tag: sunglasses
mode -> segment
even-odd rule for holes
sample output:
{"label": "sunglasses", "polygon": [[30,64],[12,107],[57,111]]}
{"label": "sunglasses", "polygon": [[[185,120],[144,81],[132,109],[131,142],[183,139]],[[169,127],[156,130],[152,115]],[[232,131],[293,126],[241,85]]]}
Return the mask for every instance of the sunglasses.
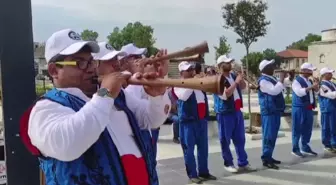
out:
{"label": "sunglasses", "polygon": [[89,67],[93,65],[96,66],[98,65],[96,60],[95,62],[92,58],[88,60],[82,59],[78,59],[63,61],[56,61],[55,64],[63,66],[75,66],[79,69],[81,70],[85,70],[89,68]]}

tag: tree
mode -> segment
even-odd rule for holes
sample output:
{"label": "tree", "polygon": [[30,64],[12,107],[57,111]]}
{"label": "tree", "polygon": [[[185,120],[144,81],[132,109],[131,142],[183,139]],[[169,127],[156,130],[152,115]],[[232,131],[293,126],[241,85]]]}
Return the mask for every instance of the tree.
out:
{"label": "tree", "polygon": [[285,48],[290,49],[296,49],[301,50],[308,51],[308,47],[312,42],[321,41],[321,36],[319,35],[314,34],[310,33],[305,37],[305,38],[298,41],[294,42],[290,45]]}
{"label": "tree", "polygon": [[268,48],[264,50],[263,53],[264,59],[269,60],[270,60],[274,59],[275,61],[276,66],[279,67],[281,63],[281,57],[277,56],[277,52],[273,49]]}
{"label": "tree", "polygon": [[260,74],[259,69],[259,65],[262,60],[265,59],[264,54],[261,52],[252,52],[247,55],[243,57],[242,62],[244,66],[248,66],[249,67],[249,71],[256,76],[259,76]]}
{"label": "tree", "polygon": [[216,51],[215,55],[216,59],[220,56],[225,54],[229,54],[231,52],[231,48],[230,44],[227,43],[227,38],[225,36],[221,36],[219,39],[219,45],[218,47],[214,46],[215,51]]}
{"label": "tree", "polygon": [[153,36],[154,29],[151,26],[145,25],[139,22],[134,22],[136,23],[129,23],[122,29],[118,28],[120,27],[115,27],[113,31],[107,38],[112,47],[116,48],[114,49],[120,50],[122,46],[127,45],[125,44],[133,43],[138,47],[144,48],[142,47],[144,47],[148,49],[148,56],[153,55],[157,53],[158,49],[153,46],[154,45],[156,40]]}
{"label": "tree", "polygon": [[82,33],[81,31],[81,36],[83,40],[88,41],[97,41],[97,39],[99,35],[98,33],[92,30],[85,29],[85,31],[84,29]]}
{"label": "tree", "polygon": [[[236,42],[244,45],[246,50],[246,55],[249,56],[249,49],[252,43],[257,42],[259,37],[265,36],[267,32],[267,26],[270,25],[270,21],[267,22],[265,12],[267,11],[268,7],[267,3],[260,0],[241,0],[236,3],[228,3],[222,7],[222,16],[224,20],[224,28],[233,30],[239,37]],[[250,89],[248,85],[248,106],[249,114],[251,114],[250,95]],[[248,56],[246,61],[247,71],[247,75],[249,75],[249,63]],[[250,118],[250,124],[249,131],[252,132],[252,121]]]}

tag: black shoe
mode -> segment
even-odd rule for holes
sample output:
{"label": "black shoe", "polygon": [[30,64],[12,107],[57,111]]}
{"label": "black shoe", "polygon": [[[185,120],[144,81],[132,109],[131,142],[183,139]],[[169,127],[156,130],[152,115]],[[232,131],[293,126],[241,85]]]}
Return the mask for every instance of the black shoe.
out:
{"label": "black shoe", "polygon": [[214,176],[210,174],[206,174],[208,175],[199,175],[199,179],[203,180],[201,181],[213,180],[217,180],[217,177]]}
{"label": "black shoe", "polygon": [[297,151],[294,152],[293,150],[292,155],[303,158],[304,156],[301,152]]}
{"label": "black shoe", "polygon": [[301,151],[302,153],[308,155],[315,156],[319,155],[317,153],[310,149],[310,150],[305,151]]}
{"label": "black shoe", "polygon": [[203,184],[202,180],[198,178],[190,178],[189,181],[191,183],[199,184]]}
{"label": "black shoe", "polygon": [[277,165],[271,162],[263,162],[263,166],[269,168],[269,169],[273,169],[278,170],[279,168]]}
{"label": "black shoe", "polygon": [[180,140],[177,138],[173,138],[173,142],[177,144],[180,144]]}
{"label": "black shoe", "polygon": [[281,164],[281,161],[277,160],[276,160],[272,158],[272,163],[277,164]]}

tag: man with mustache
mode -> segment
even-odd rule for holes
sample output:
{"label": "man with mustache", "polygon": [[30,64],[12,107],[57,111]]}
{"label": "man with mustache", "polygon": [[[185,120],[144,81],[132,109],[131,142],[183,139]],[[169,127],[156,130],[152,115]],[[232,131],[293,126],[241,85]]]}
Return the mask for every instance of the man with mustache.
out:
{"label": "man with mustache", "polygon": [[[235,60],[225,55],[221,55],[217,60],[217,64],[219,69],[220,74],[224,76],[226,79],[225,85],[226,89],[223,95],[214,95],[214,109],[216,113],[218,123],[219,135],[222,151],[222,156],[224,160],[224,165],[226,170],[232,173],[236,173],[239,171],[252,170],[247,159],[248,158],[247,154],[245,150],[245,131],[243,113],[242,115],[241,109],[243,106],[242,95],[241,90],[245,88],[246,84],[243,79],[242,74],[238,74],[231,73],[232,68],[232,64]],[[238,160],[238,170],[235,166],[233,162],[233,158],[230,149],[230,143],[232,139],[237,154]]]}
{"label": "man with mustache", "polygon": [[[307,155],[317,156],[317,153],[312,150],[309,144],[311,137],[313,126],[313,111],[316,107],[315,92],[319,91],[318,86],[319,86],[318,82],[314,82],[308,78],[313,74],[316,69],[312,64],[308,63],[303,63],[300,68],[303,74],[298,75],[293,82],[292,87],[293,92],[292,97],[292,154],[298,157],[304,157],[303,153]],[[301,148],[300,150],[299,142],[301,140]]]}
{"label": "man with mustache", "polygon": [[[128,78],[157,78],[156,74],[138,74],[134,77],[129,74],[125,74],[118,72],[113,72],[117,56],[123,54],[117,51],[113,52],[110,47],[102,43],[89,42],[81,40],[79,34],[70,29],[65,29],[54,33],[46,42],[45,55],[48,65],[48,71],[52,77],[55,88],[48,92],[32,106],[29,110],[25,112],[21,120],[20,135],[23,141],[30,151],[39,158],[40,165],[46,177],[46,185],[60,184],[64,185],[87,184],[136,185],[157,185],[155,177],[156,171],[146,144],[141,133],[141,129],[157,128],[167,115],[163,109],[171,102],[165,102],[165,89],[146,87],[146,91],[150,96],[149,100],[143,101],[134,97],[122,89],[122,85],[127,83]],[[97,91],[97,84],[92,83],[92,79],[95,75],[95,70],[99,63],[98,73],[105,73],[99,88]],[[96,53],[95,57],[99,62],[94,62],[91,52]],[[109,66],[109,70],[101,70]],[[99,45],[102,49],[100,52]]]}

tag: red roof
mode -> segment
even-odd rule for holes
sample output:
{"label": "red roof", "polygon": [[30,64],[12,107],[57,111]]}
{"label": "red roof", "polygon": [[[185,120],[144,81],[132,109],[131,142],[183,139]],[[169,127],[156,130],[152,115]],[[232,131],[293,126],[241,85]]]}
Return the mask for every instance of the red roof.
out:
{"label": "red roof", "polygon": [[279,56],[283,58],[308,58],[308,53],[307,51],[292,49],[288,49],[277,53],[277,56]]}

